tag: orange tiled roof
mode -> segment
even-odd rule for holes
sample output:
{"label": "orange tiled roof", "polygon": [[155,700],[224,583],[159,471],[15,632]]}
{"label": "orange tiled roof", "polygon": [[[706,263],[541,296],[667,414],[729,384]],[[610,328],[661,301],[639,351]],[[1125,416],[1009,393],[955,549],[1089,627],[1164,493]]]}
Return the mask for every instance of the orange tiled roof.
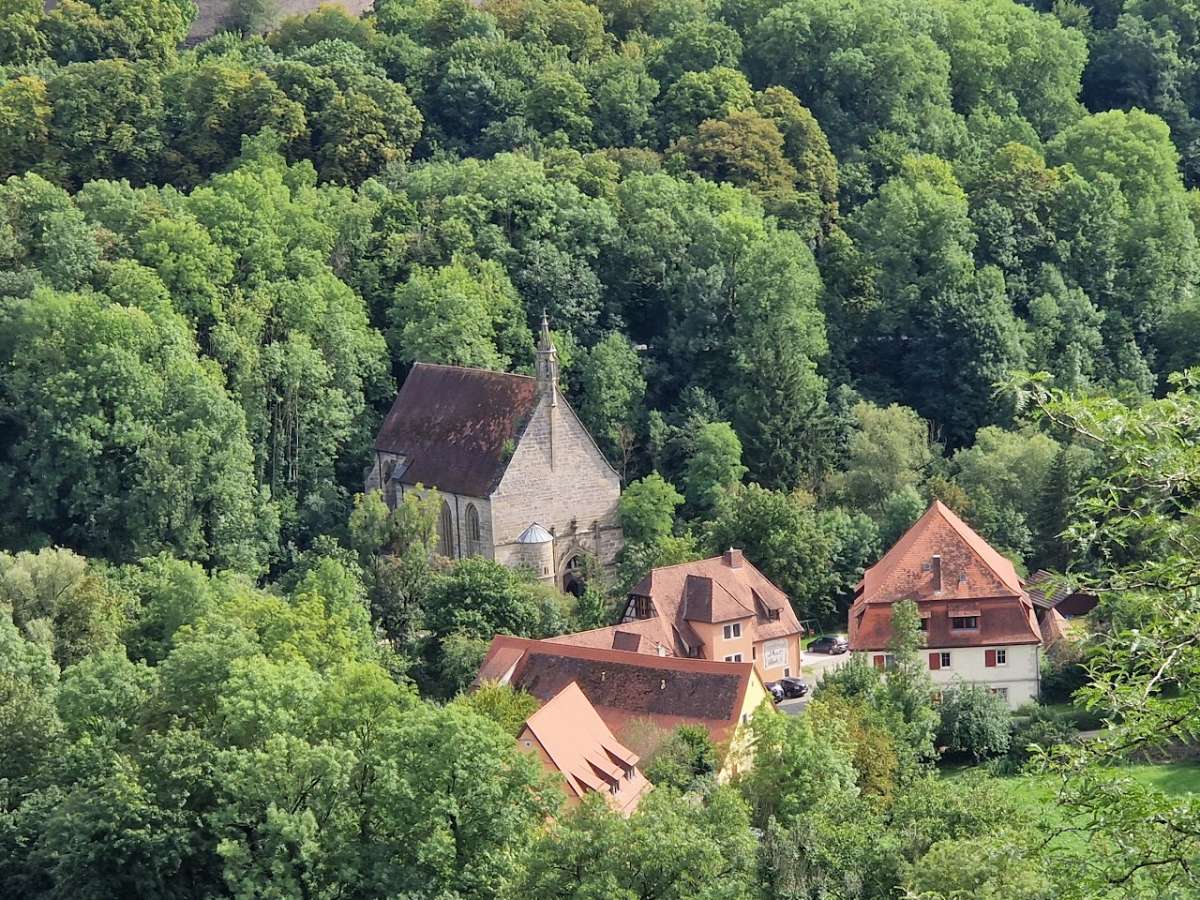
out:
{"label": "orange tiled roof", "polygon": [[1040,631],[1044,646],[1049,647],[1066,637],[1067,621],[1056,609],[1052,607],[1043,611],[1040,623]]}
{"label": "orange tiled roof", "polygon": [[[924,514],[878,562],[865,572],[849,616],[850,645],[852,650],[877,650],[886,648],[891,638],[891,604],[904,599],[916,600],[928,622],[926,642],[931,648],[1041,642],[1041,634],[1032,603],[1023,589],[1014,566],[940,501],[935,500]],[[971,630],[952,629],[950,619],[957,616],[979,616],[979,628]]]}
{"label": "orange tiled roof", "polygon": [[[503,667],[508,673],[503,682],[527,692],[544,704],[574,681],[615,736],[622,741],[625,727],[646,720],[667,731],[687,723],[705,726],[717,743],[726,739],[735,731],[751,680],[757,678],[752,663],[731,663],[656,655],[499,635],[495,636],[480,669],[481,674]],[[507,660],[515,649],[521,653],[516,664],[497,665],[497,660]]]}
{"label": "orange tiled roof", "polygon": [[786,595],[753,565],[742,558],[741,551],[731,550],[718,557],[654,569],[631,591],[632,595],[651,598],[655,613],[648,619],[627,621],[615,626],[552,638],[555,642],[605,648],[633,646],[635,634],[639,636],[638,649],[642,652],[688,656],[703,644],[690,622],[718,623],[752,619],[755,642],[804,633]]}
{"label": "orange tiled roof", "polygon": [[637,767],[638,757],[616,739],[577,684],[573,682],[562,689],[526,721],[525,727],[541,746],[555,767],[563,776],[569,791],[581,799],[588,791],[603,792],[611,806],[625,815],[632,813],[651,784]]}
{"label": "orange tiled roof", "polygon": [[993,548],[940,500],[935,500],[926,512],[877,563],[866,571],[860,584],[861,598],[867,602],[889,602],[918,593],[933,593],[933,571],[923,571],[922,567],[936,552],[942,555],[942,589],[939,595],[945,598],[972,598],[1022,594],[1021,582],[1012,563]]}

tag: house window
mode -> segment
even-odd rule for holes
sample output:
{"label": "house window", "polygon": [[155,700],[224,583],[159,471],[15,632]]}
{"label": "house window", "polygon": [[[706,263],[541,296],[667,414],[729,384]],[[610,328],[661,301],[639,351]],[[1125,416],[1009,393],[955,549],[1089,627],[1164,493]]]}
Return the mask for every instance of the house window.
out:
{"label": "house window", "polygon": [[1006,649],[996,649],[996,666],[1003,666],[1007,665],[1007,653]]}
{"label": "house window", "polygon": [[451,510],[447,502],[443,501],[441,511],[438,530],[439,536],[439,553],[443,556],[449,558],[453,556],[453,522]]}
{"label": "house window", "polygon": [[989,689],[991,694],[997,695],[1007,702],[1008,698],[1008,688],[992,688],[994,689]]}
{"label": "house window", "polygon": [[978,629],[978,616],[957,616],[951,618],[951,623],[952,629],[961,630]]}
{"label": "house window", "polygon": [[920,619],[920,630],[923,632],[928,632],[929,628],[929,617],[924,617]]}
{"label": "house window", "polygon": [[651,617],[652,613],[652,605],[649,597],[635,595],[633,598],[633,616],[637,619],[647,619]]}
{"label": "house window", "polygon": [[742,662],[742,656],[741,652],[736,654],[728,655],[724,657],[724,661],[729,662]]}
{"label": "house window", "polygon": [[735,623],[733,624],[728,624],[723,627],[723,635],[725,640],[729,640],[736,639],[741,637],[741,623]]}
{"label": "house window", "polygon": [[768,621],[776,621],[780,620],[781,610],[774,608],[768,610]]}
{"label": "house window", "polygon": [[936,691],[931,693],[931,702],[936,705],[941,703],[943,698],[943,693],[940,691]]}
{"label": "house window", "polygon": [[477,545],[481,542],[481,532],[479,516],[477,509],[474,504],[468,504],[466,508],[466,519],[467,539],[474,545],[473,549],[477,549]]}
{"label": "house window", "polygon": [[947,652],[940,652],[940,665],[942,669],[951,668],[951,653]]}
{"label": "house window", "polygon": [[784,671],[784,677],[790,677],[790,668],[785,666]]}

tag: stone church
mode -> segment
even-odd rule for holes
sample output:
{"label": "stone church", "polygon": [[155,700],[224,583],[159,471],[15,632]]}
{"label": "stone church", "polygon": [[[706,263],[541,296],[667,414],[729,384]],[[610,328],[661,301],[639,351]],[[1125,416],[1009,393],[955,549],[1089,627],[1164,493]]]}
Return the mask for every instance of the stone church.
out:
{"label": "stone church", "polygon": [[543,316],[534,377],[470,368],[417,363],[413,366],[382,425],[374,445],[375,459],[366,477],[366,490],[380,489],[392,508],[407,491],[436,488],[442,499],[438,528],[438,553],[452,559],[478,554],[510,566],[526,565],[564,590],[579,593],[590,560],[611,571],[623,542],[617,512],[621,481],[558,388],[558,357]]}

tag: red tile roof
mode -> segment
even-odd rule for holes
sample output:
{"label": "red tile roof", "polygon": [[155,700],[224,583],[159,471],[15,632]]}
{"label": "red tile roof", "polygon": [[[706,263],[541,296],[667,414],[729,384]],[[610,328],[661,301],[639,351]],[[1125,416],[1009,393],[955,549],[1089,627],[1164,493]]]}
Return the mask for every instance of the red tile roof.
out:
{"label": "red tile roof", "polygon": [[1067,627],[1067,620],[1055,609],[1051,607],[1043,611],[1040,620],[1040,632],[1044,646],[1049,647],[1066,637]]}
{"label": "red tile roof", "polygon": [[601,649],[612,649],[661,655],[675,655],[675,644],[663,644],[662,624],[656,619],[647,619],[624,623],[614,626],[605,626],[585,631],[562,635],[545,639],[549,642]]}
{"label": "red tile roof", "polygon": [[702,724],[718,742],[731,736],[739,721],[739,717],[751,679],[757,678],[752,663],[730,663],[646,654],[498,635],[494,638],[476,680],[498,668],[494,662],[516,648],[523,653],[511,671],[507,682],[545,703],[574,681],[612,732],[624,742],[623,730],[633,723],[647,720],[666,731],[683,724]]}
{"label": "red tile roof", "polygon": [[466,496],[487,497],[494,491],[504,473],[514,445],[519,440],[537,405],[536,381],[531,377],[480,369],[417,363],[410,371],[378,433],[375,450],[407,456],[407,468],[395,475],[403,484],[419,484]]}
{"label": "red tile roof", "polygon": [[[735,550],[713,558],[654,569],[631,591],[632,595],[651,598],[655,613],[648,619],[627,621],[615,626],[554,638],[556,642],[596,647],[615,647],[618,631],[635,631],[644,638],[640,645],[643,652],[658,652],[659,647],[678,656],[686,656],[701,646],[701,640],[688,622],[720,623],[754,618],[752,629],[755,642],[804,633],[785,594]],[[771,619],[770,611],[777,612],[777,618]]]}
{"label": "red tile roof", "polygon": [[[563,776],[569,791],[580,799],[590,792],[602,792],[612,807],[626,815],[632,813],[651,786],[637,766],[638,756],[617,740],[576,683],[572,682],[556,694],[525,722],[527,733],[537,740],[554,766]],[[610,789],[614,784],[618,788],[615,793]]]}
{"label": "red tile roof", "polygon": [[[861,598],[866,602],[889,603],[906,597],[935,595],[947,599],[964,599],[1001,596],[1020,596],[1023,592],[1020,580],[1012,563],[996,551],[980,536],[939,500],[935,500],[924,514],[877,563],[866,571],[859,586]],[[938,573],[927,567],[935,553],[941,555],[941,588],[939,592],[934,583]]]}
{"label": "red tile roof", "polygon": [[1091,610],[1098,602],[1096,595],[1075,587],[1069,582],[1045,570],[1038,570],[1025,580],[1024,587],[1034,605],[1041,609],[1065,609],[1067,615],[1077,615]]}
{"label": "red tile roof", "polygon": [[[927,511],[875,565],[866,571],[848,618],[851,650],[885,650],[891,638],[891,604],[904,599],[915,600],[928,623],[926,641],[928,647],[958,647],[1041,642],[1041,636],[1034,610],[1011,562],[1004,558],[946,506],[936,499]],[[951,618],[978,616],[977,629],[953,629]]]}

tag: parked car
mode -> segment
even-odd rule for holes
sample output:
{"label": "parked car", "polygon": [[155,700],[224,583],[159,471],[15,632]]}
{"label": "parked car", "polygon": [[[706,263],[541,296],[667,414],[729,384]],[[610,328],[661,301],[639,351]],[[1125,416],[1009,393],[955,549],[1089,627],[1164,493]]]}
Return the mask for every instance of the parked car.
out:
{"label": "parked car", "polygon": [[807,648],[807,652],[833,654],[842,654],[848,652],[848,642],[846,638],[834,635],[827,635],[819,638],[812,642]]}
{"label": "parked car", "polygon": [[809,686],[802,678],[794,677],[785,677],[767,686],[777,704],[785,699],[791,699],[805,696],[809,690]]}

